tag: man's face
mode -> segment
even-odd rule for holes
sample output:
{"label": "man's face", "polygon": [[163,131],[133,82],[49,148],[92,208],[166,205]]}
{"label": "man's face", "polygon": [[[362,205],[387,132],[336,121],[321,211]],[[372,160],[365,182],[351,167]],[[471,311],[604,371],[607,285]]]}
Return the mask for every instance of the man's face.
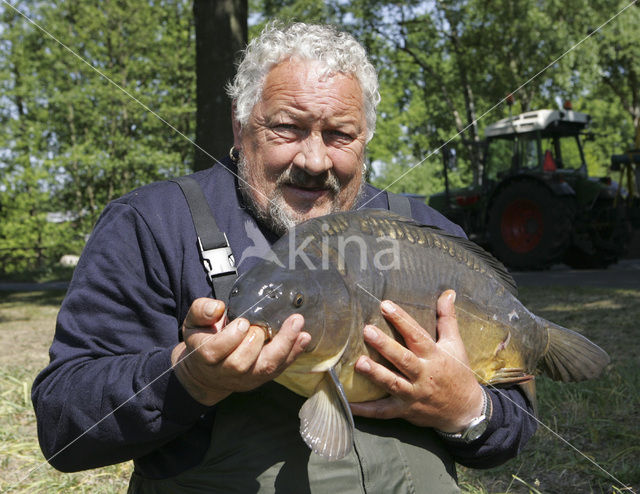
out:
{"label": "man's face", "polygon": [[254,107],[247,124],[241,131],[236,124],[234,145],[241,151],[239,170],[243,192],[254,213],[279,233],[304,220],[333,212],[353,208],[363,183],[363,168],[366,137],[366,122],[363,107],[362,92],[356,78],[340,74],[322,79],[319,74],[317,62],[301,61],[286,61],[274,67],[266,76],[261,100]]}

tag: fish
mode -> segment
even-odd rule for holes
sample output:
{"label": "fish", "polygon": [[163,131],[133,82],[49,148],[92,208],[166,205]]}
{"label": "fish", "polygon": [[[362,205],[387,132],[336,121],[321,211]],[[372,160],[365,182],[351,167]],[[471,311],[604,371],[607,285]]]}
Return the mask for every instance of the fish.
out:
{"label": "fish", "polygon": [[354,422],[349,403],[373,400],[387,396],[385,391],[354,370],[355,361],[363,354],[389,367],[389,362],[363,341],[363,327],[370,323],[402,343],[402,338],[380,313],[379,302],[388,298],[400,305],[435,339],[436,333],[436,300],[448,288],[456,291],[455,308],[461,337],[478,382],[486,386],[519,385],[530,403],[535,407],[535,377],[538,373],[563,382],[580,381],[597,377],[611,360],[606,352],[582,335],[533,314],[518,300],[516,283],[505,267],[490,254],[471,241],[385,210],[363,210],[335,213],[308,220],[296,226],[273,244],[268,255],[237,279],[230,293],[228,311],[229,318],[243,317],[264,330],[267,341],[274,336],[286,318],[294,313],[302,314],[311,340],[303,352],[275,381],[307,399],[299,411],[301,437],[313,452],[330,460],[340,459],[351,451],[353,439]]}

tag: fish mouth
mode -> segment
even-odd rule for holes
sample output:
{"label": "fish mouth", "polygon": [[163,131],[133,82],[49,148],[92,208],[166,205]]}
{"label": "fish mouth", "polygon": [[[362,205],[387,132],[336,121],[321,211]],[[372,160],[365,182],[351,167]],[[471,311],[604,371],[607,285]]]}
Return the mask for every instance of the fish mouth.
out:
{"label": "fish mouth", "polygon": [[235,310],[230,310],[226,313],[230,321],[234,320],[240,317],[244,317],[248,319],[251,327],[252,326],[258,327],[263,330],[265,337],[265,344],[269,342],[274,336],[276,332],[270,324],[264,320],[251,320],[254,318],[251,316],[255,316],[258,314],[248,315],[245,314],[250,310],[244,310],[238,314]]}
{"label": "fish mouth", "polygon": [[255,322],[250,325],[258,327],[262,329],[265,335],[265,344],[269,342],[273,338],[274,334],[273,327],[272,329],[271,325],[265,322]]}

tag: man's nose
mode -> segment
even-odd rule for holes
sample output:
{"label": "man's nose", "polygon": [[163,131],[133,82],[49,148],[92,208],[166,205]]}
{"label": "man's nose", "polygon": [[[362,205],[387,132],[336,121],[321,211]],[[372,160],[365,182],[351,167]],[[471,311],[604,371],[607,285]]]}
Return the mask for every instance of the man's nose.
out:
{"label": "man's nose", "polygon": [[321,133],[311,132],[301,143],[301,148],[294,158],[293,164],[298,167],[305,170],[309,175],[318,175],[332,168],[332,163],[327,151],[327,147]]}

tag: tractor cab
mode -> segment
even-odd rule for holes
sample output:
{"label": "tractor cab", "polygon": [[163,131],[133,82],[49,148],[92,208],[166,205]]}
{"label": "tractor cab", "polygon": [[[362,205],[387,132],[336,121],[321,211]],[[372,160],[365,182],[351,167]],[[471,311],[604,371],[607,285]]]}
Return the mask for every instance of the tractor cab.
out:
{"label": "tractor cab", "polygon": [[587,169],[581,139],[590,119],[589,115],[569,110],[541,110],[524,113],[513,117],[506,118],[488,126],[485,131],[486,141],[484,164],[484,181],[496,182],[507,176],[522,173],[566,173],[570,174],[578,172],[586,177]]}

